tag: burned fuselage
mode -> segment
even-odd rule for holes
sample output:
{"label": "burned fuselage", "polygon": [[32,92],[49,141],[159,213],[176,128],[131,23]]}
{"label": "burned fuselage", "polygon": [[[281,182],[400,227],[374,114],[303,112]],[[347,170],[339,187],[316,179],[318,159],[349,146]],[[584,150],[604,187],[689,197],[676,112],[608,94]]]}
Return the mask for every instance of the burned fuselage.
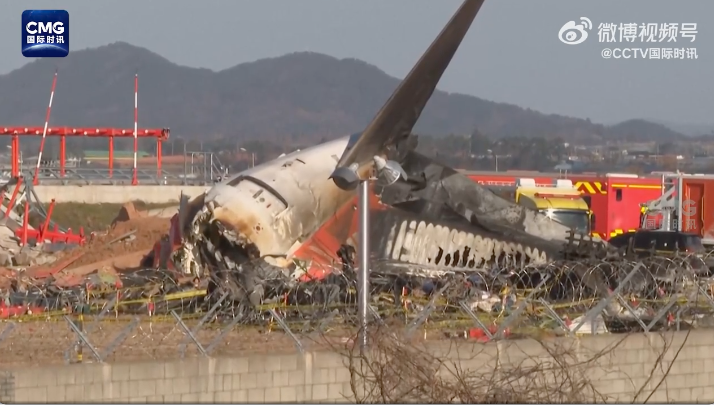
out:
{"label": "burned fuselage", "polygon": [[340,190],[327,177],[347,145],[347,138],[342,138],[287,155],[247,170],[213,187],[187,205],[185,213],[181,213],[182,246],[174,255],[174,260],[186,273],[201,274],[201,257],[208,254],[199,252],[200,245],[211,252],[211,258],[219,254],[228,265],[262,257],[269,264],[286,268],[288,264],[286,258],[295,248],[317,230],[325,220],[331,216],[352,197],[352,193]]}
{"label": "burned fuselage", "polygon": [[[406,259],[424,265],[434,265],[438,262],[445,266],[478,266],[509,259],[521,264],[540,263],[562,258],[564,246],[571,237],[571,229],[538,212],[512,203],[477,184],[453,169],[418,153],[411,151],[400,161],[408,179],[383,188],[377,188],[383,203],[395,209],[392,215],[398,217],[398,212],[405,213],[404,218],[409,220],[405,226],[402,220],[388,230],[384,230],[380,238],[392,259]],[[413,255],[394,252],[396,243],[407,240],[414,240]],[[379,221],[378,224],[389,224],[395,221]]]}
{"label": "burned fuselage", "polygon": [[[403,261],[405,251],[419,254],[409,255],[409,264],[422,266],[433,265],[449,256],[442,265],[451,266],[458,262],[480,267],[507,257],[526,263],[541,263],[558,256],[569,229],[535,212],[511,203],[478,186],[452,169],[414,152],[415,139],[409,134],[480,8],[484,0],[466,0],[398,88],[362,133],[279,158],[250,170],[216,186],[184,207],[179,217],[181,242],[172,259],[186,273],[205,275],[208,269],[231,269],[241,273],[247,272],[243,263],[258,263],[286,269],[283,274],[294,280],[303,273],[293,267],[293,258],[324,262],[335,260],[336,249],[318,258],[301,248],[312,243],[320,227],[337,213],[347,216],[353,216],[354,180],[368,178],[373,171],[373,158],[399,161],[409,176],[380,191],[382,214],[391,216],[378,222],[381,233],[377,240],[394,239],[374,248],[383,251],[377,255]],[[402,227],[401,216],[411,224],[418,219],[425,226]],[[349,178],[336,176],[336,168]]]}
{"label": "burned fuselage", "polygon": [[[227,266],[261,257],[272,265],[289,266],[288,261],[274,258],[290,255],[332,215],[354,195],[353,191],[345,190],[329,179],[335,168],[343,164],[346,156],[351,160],[363,160],[367,150],[380,149],[384,144],[379,137],[394,141],[407,138],[446,68],[457,50],[484,0],[464,0],[461,6],[413,68],[361,134],[350,144],[350,138],[329,142],[310,149],[286,156],[243,173],[228,181],[215,186],[204,195],[184,206],[178,220],[181,238],[181,249],[174,256],[174,262],[186,272],[200,274],[199,256],[204,263],[220,256],[220,262]],[[368,165],[358,170],[360,176],[367,176],[371,170]],[[205,247],[199,250],[198,241]]]}
{"label": "burned fuselage", "polygon": [[[408,274],[435,275],[452,271],[477,271],[496,266],[520,266],[542,264],[574,255],[572,247],[568,249],[572,239],[579,243],[581,238],[592,249],[581,252],[581,256],[588,256],[596,249],[604,249],[604,245],[585,236],[573,235],[569,228],[535,211],[512,204],[473,182],[452,169],[417,153],[408,152],[401,161],[407,180],[400,180],[388,186],[373,185],[371,201],[371,249],[375,267],[399,269]],[[352,199],[294,254],[297,258],[307,263],[312,275],[323,275],[336,260],[335,253],[341,243],[355,244],[357,230],[356,199]]]}

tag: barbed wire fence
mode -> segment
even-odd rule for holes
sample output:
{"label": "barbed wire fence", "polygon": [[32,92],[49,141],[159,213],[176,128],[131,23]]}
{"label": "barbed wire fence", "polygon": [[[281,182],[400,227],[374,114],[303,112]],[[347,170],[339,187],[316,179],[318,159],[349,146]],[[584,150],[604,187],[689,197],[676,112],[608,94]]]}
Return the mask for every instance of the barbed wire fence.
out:
{"label": "barbed wire fence", "polygon": [[[476,273],[446,273],[437,278],[386,272],[372,273],[371,322],[410,338],[431,340],[444,339],[501,340],[536,335],[568,335],[642,332],[704,328],[714,325],[713,279],[700,266],[703,259],[688,255],[673,258],[653,257],[637,260],[566,261],[539,266],[514,266]],[[357,320],[356,277],[335,268],[332,280],[299,283],[283,290],[273,287],[256,303],[244,292],[237,297],[235,290],[215,288],[210,292],[195,290],[151,295],[146,285],[118,289],[54,292],[51,299],[55,310],[33,315],[30,306],[24,315],[9,319],[0,325],[0,349],[4,364],[100,362],[133,359],[177,358],[262,352],[292,347],[301,352],[352,340],[356,333]],[[57,296],[85,298],[74,305],[60,305]]]}

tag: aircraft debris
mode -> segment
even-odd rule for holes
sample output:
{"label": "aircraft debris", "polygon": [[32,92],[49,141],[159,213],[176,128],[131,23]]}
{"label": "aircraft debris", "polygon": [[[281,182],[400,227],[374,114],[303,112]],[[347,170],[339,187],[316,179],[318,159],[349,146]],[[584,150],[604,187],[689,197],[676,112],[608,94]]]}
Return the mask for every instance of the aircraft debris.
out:
{"label": "aircraft debris", "polygon": [[[710,275],[695,269],[687,255],[664,259],[653,256],[638,261],[598,240],[578,233],[538,212],[503,199],[449,167],[416,152],[417,138],[410,133],[484,0],[466,0],[364,132],[279,157],[238,174],[190,200],[182,196],[179,210],[149,256],[143,269],[110,275],[97,270],[62,286],[56,273],[40,279],[18,273],[4,298],[8,304],[33,309],[64,309],[91,304],[101,308],[114,299],[121,312],[152,315],[178,309],[189,311],[219,307],[222,317],[236,317],[245,324],[273,317],[278,306],[286,319],[311,320],[354,317],[357,302],[357,280],[354,239],[356,215],[354,187],[378,170],[388,175],[373,185],[372,225],[373,265],[370,271],[370,304],[382,314],[410,314],[438,309],[436,319],[453,317],[459,303],[471,312],[516,312],[527,300],[559,305],[574,317],[592,310],[594,304],[614,295],[640,302],[636,305],[613,300],[601,307],[603,320],[637,328],[636,323],[627,324],[633,307],[639,318],[655,317],[659,301],[682,297],[695,301],[697,293],[710,283]],[[696,312],[700,309],[690,307],[681,311]],[[316,265],[325,272],[313,272]]]}

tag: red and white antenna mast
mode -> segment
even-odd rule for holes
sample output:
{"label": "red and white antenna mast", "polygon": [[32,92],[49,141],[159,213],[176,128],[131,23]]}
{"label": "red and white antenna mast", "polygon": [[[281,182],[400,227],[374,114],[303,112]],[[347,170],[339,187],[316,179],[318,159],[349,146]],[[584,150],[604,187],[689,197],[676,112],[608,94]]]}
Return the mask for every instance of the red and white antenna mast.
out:
{"label": "red and white antenna mast", "polygon": [[133,166],[132,185],[138,185],[137,168],[137,163],[138,141],[138,73],[139,72],[135,73],[134,90],[134,133],[133,156]]}
{"label": "red and white antenna mast", "polygon": [[38,186],[39,180],[39,172],[41,160],[46,138],[46,136],[48,129],[48,125],[50,117],[53,98],[56,86],[57,78],[57,69],[54,75],[51,89],[51,93],[48,107],[46,113],[46,118],[38,155],[38,158],[34,175],[33,184]]}

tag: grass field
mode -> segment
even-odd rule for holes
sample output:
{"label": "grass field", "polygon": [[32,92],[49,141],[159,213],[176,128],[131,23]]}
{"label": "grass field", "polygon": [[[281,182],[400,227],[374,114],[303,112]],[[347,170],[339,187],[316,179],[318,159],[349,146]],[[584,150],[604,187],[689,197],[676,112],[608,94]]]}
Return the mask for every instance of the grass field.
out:
{"label": "grass field", "polygon": [[[102,231],[109,227],[121,208],[123,204],[110,204],[56,203],[51,218],[52,221],[66,228],[70,228],[74,231],[78,231],[80,227],[84,227],[84,232]],[[149,210],[168,207],[177,205],[175,202],[163,203],[157,204],[140,201],[132,201],[137,210]],[[40,222],[39,218],[31,216],[30,220],[30,224],[36,227]],[[45,204],[45,210],[49,205]]]}

